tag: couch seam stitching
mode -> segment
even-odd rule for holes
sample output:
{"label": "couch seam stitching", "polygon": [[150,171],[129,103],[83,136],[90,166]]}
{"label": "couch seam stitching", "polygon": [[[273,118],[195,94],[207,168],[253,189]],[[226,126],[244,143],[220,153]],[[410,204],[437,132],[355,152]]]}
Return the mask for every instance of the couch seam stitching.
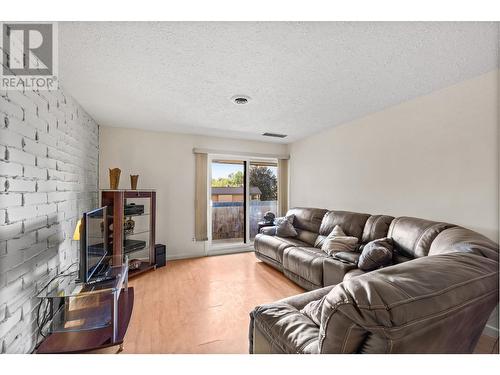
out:
{"label": "couch seam stitching", "polygon": [[[476,278],[462,282],[454,284],[448,287],[435,292],[422,295],[395,302],[391,304],[385,305],[368,305],[360,304],[351,294],[351,298],[358,308],[368,310],[383,309],[388,310],[398,306],[406,304],[406,303],[416,301],[430,297],[433,297],[441,295],[457,287],[464,285],[490,277],[498,274],[498,272],[493,272],[488,274],[480,276]],[[348,304],[352,303],[348,300],[347,302],[343,301],[342,304]],[[387,280],[383,280],[384,283],[388,283]]]}
{"label": "couch seam stitching", "polygon": [[352,329],[356,324],[357,323],[353,323],[348,329],[344,337],[344,338],[341,349],[341,353],[345,353],[345,348],[347,341],[347,340],[350,335]]}
{"label": "couch seam stitching", "polygon": [[492,294],[497,294],[498,289],[486,293],[471,300],[469,300],[464,302],[459,305],[454,306],[446,309],[438,313],[420,318],[395,327],[375,326],[366,326],[365,329],[382,329],[385,335],[387,330],[400,330],[413,325],[435,318],[445,315],[451,312],[459,309],[463,307],[471,304],[477,301],[488,297]]}
{"label": "couch seam stitching", "polygon": [[396,302],[387,306],[390,308],[403,304],[406,302],[411,302],[416,301],[430,297],[438,296],[443,294],[460,286],[475,282],[484,279],[498,274],[498,272],[493,272],[488,274],[477,277],[476,278],[461,282],[451,285],[434,293],[430,293],[414,297],[410,297],[408,300]]}

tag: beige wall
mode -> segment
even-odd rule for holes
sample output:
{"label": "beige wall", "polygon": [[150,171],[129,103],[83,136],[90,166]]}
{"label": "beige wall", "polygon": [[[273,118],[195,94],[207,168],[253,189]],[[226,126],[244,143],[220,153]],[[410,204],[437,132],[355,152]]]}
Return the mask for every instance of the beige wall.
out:
{"label": "beige wall", "polygon": [[129,174],[139,174],[138,188],[157,188],[157,213],[156,242],[166,244],[169,258],[194,257],[204,255],[204,243],[193,242],[194,232],[194,188],[195,160],[192,148],[206,148],[226,151],[283,154],[286,152],[286,146],[263,142],[245,141],[211,137],[135,130],[122,128],[100,127],[100,158],[99,163],[101,188],[109,188],[108,168],[118,167],[122,170],[120,184],[120,188],[130,188]]}
{"label": "beige wall", "polygon": [[311,206],[363,212],[414,216],[455,223],[475,230],[498,242],[498,70],[488,73],[323,132],[290,145],[291,206]]}

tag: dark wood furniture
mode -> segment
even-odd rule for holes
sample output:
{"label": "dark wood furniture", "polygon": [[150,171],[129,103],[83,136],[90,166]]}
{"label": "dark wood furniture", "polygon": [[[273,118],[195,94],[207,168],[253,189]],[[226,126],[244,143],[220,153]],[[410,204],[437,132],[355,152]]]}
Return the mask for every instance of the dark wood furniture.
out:
{"label": "dark wood furniture", "polygon": [[37,354],[59,354],[80,353],[109,347],[119,345],[119,351],[123,350],[123,344],[125,335],[129,324],[133,309],[134,301],[134,289],[130,286],[127,291],[123,291],[119,299],[118,308],[118,331],[115,340],[113,340],[113,331],[111,327],[107,327],[93,330],[60,332],[55,332],[49,335],[40,345],[36,351]]}
{"label": "dark wood furniture", "polygon": [[119,345],[119,351],[123,350],[123,343],[132,313],[134,301],[134,289],[128,286],[128,263],[118,266],[111,266],[110,271],[110,280],[97,283],[91,283],[83,284],[71,277],[62,278],[44,288],[37,296],[48,315],[51,320],[49,334],[36,350],[37,354],[74,353],[84,352]]}
{"label": "dark wood furniture", "polygon": [[[139,274],[156,268],[155,251],[156,202],[156,191],[148,189],[147,190],[101,190],[101,206],[108,206],[110,230],[108,232],[110,236],[109,240],[113,258],[113,264],[116,265],[122,264],[127,254],[131,263],[129,272],[130,278]],[[126,204],[133,203],[144,205],[144,213],[140,214],[126,214]],[[140,249],[132,249],[127,247],[127,242],[131,241],[141,241],[145,242],[145,246]],[[124,220],[134,220],[135,226],[131,232],[124,229]],[[141,261],[140,265],[137,269],[133,269],[133,264],[136,259]]]}

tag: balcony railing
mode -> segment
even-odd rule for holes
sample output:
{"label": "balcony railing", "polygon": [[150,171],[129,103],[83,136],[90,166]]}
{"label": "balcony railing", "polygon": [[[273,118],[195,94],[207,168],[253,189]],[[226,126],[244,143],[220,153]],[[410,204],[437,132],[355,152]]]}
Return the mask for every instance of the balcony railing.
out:
{"label": "balcony railing", "polygon": [[[243,239],[244,235],[244,229],[245,223],[243,202],[212,202],[212,240],[233,239]],[[270,211],[276,214],[277,210],[277,200],[267,201],[252,200],[250,203],[249,221],[250,227],[250,238],[253,239],[258,232],[258,222],[262,220],[265,213]]]}

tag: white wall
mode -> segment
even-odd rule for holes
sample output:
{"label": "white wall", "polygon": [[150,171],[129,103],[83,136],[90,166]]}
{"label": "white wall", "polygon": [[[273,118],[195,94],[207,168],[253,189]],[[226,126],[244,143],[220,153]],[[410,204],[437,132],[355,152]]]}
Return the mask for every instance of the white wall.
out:
{"label": "white wall", "polygon": [[372,213],[413,216],[449,222],[471,228],[498,242],[498,103],[498,70],[491,72],[370,115],[301,140],[290,145],[291,206],[309,206]]}
{"label": "white wall", "polygon": [[194,204],[195,192],[194,188],[195,170],[194,155],[192,151],[194,147],[241,152],[284,154],[287,146],[271,143],[235,140],[211,137],[162,132],[153,132],[100,126],[100,188],[109,188],[108,168],[118,167],[122,170],[120,184],[120,188],[130,188],[130,174],[139,174],[138,188],[155,188],[157,192],[157,214],[156,243],[167,244],[168,259],[201,256],[205,253],[203,242],[193,242],[194,232]]}
{"label": "white wall", "polygon": [[0,353],[30,353],[35,345],[37,327],[36,323],[38,300],[36,293],[55,275],[61,272],[78,259],[79,244],[71,239],[75,225],[82,212],[94,208],[97,204],[98,154],[98,126],[73,99],[60,91],[24,92],[16,91],[0,92]]}

